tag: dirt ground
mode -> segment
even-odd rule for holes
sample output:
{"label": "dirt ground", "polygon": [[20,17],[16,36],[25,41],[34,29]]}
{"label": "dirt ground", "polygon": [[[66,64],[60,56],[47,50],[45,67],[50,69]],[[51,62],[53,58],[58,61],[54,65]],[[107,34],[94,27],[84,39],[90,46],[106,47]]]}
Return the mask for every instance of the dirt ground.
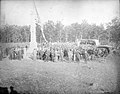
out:
{"label": "dirt ground", "polygon": [[46,62],[39,60],[34,60],[36,61],[30,60],[20,60],[22,61],[16,60],[11,60],[5,59],[2,61],[0,61],[0,86],[4,86],[8,87],[13,86],[19,93],[32,94],[107,94],[104,92],[114,92],[114,94],[120,94],[119,90],[120,86],[119,84],[120,80],[120,68],[119,63],[120,65],[120,59],[119,57],[112,54],[111,54],[105,59],[107,60],[102,59],[91,61],[90,61],[86,63],[84,61],[78,62],[80,63],[66,62]]}

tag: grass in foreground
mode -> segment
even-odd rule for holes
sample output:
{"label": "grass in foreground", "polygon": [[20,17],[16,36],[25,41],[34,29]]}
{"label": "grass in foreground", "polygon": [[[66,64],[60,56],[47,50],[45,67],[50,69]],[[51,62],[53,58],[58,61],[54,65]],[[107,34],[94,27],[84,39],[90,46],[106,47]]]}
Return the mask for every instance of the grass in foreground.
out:
{"label": "grass in foreground", "polygon": [[111,55],[107,60],[106,62],[91,61],[86,64],[83,62],[78,63],[54,62],[46,62],[38,60],[35,61],[31,60],[24,60],[20,61],[16,60],[8,61],[10,60],[5,60],[0,62],[0,86],[6,86],[8,87],[12,85],[17,91],[21,93],[32,94],[102,94],[105,92],[112,92],[116,89],[117,79],[117,72],[116,67],[113,60],[115,58],[111,58]]}

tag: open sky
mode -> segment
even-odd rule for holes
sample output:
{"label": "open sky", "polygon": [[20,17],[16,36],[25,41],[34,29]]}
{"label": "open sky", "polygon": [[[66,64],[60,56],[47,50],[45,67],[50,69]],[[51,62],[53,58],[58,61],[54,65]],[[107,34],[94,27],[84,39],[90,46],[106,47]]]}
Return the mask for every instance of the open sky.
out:
{"label": "open sky", "polygon": [[[91,23],[95,23],[99,25],[99,24],[103,23],[103,24],[111,21],[114,17],[119,16],[119,0],[35,0],[36,6],[42,23],[46,22],[49,20],[53,20],[54,22],[59,21],[63,21],[61,22],[65,25],[68,25],[75,22],[81,23],[83,19],[87,20],[87,22],[91,24]],[[33,7],[33,1],[31,0],[2,0],[1,3],[1,19],[5,18],[5,23],[9,24],[24,25],[29,25],[30,23],[31,11]]]}

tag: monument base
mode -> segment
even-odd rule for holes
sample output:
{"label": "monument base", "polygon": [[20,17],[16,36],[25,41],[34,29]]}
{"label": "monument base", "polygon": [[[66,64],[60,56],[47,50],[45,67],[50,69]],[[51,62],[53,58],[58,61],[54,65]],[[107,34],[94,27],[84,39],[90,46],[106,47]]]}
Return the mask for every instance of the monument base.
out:
{"label": "monument base", "polygon": [[37,49],[37,43],[30,43],[30,47],[28,49],[26,53],[26,58],[36,59]]}

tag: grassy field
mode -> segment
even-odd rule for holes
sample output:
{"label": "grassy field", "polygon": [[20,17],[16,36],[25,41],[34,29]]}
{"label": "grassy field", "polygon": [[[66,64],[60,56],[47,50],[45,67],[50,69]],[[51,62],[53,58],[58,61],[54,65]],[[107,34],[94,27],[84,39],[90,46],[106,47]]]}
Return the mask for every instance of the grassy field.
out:
{"label": "grassy field", "polygon": [[[12,85],[15,89],[16,90],[22,94],[22,93],[31,94],[102,94],[105,92],[114,92],[118,87],[117,87],[119,79],[119,64],[119,57],[115,56],[111,54],[107,57],[106,61],[102,60],[92,61],[90,61],[86,63],[82,61],[78,63],[68,62],[46,62],[39,60],[34,61],[32,60],[20,60],[22,61],[16,60],[11,60],[11,61],[6,59],[2,61],[0,61],[0,86],[6,86],[8,87]],[[117,91],[116,94],[119,94]]]}

